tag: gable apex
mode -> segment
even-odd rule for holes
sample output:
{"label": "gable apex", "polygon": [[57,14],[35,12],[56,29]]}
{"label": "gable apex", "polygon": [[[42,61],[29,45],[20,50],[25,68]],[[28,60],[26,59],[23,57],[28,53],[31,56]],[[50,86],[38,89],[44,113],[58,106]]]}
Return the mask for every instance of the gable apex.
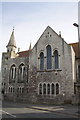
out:
{"label": "gable apex", "polygon": [[60,37],[60,35],[56,32],[48,25],[45,30],[50,29],[55,33],[55,34],[61,38],[63,37]]}

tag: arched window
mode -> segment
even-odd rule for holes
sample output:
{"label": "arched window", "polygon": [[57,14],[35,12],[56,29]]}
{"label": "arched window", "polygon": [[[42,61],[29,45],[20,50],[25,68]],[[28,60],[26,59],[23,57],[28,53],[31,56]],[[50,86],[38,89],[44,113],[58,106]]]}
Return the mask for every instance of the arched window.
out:
{"label": "arched window", "polygon": [[54,61],[55,69],[59,68],[59,64],[58,51],[56,49],[54,52]]}
{"label": "arched window", "polygon": [[10,91],[10,86],[9,88],[9,93]]}
{"label": "arched window", "polygon": [[18,82],[23,82],[25,77],[25,68],[24,64],[22,64],[19,66],[18,73]]}
{"label": "arched window", "polygon": [[22,88],[22,93],[24,93],[24,88]]}
{"label": "arched window", "polygon": [[56,95],[60,94],[59,93],[59,85],[60,84],[56,83]]}
{"label": "arched window", "polygon": [[13,89],[13,94],[14,92],[14,87]]}
{"label": "arched window", "polygon": [[11,82],[15,81],[16,75],[16,66],[14,65],[12,65],[10,69],[10,82]]}
{"label": "arched window", "polygon": [[53,96],[54,92],[54,84],[52,82],[51,87],[51,93]]}
{"label": "arched window", "polygon": [[40,82],[39,87],[39,94],[42,94],[42,84]]}
{"label": "arched window", "polygon": [[47,94],[50,94],[50,84],[47,84]]}
{"label": "arched window", "polygon": [[43,94],[46,95],[46,84],[44,82],[43,87]]}
{"label": "arched window", "polygon": [[46,48],[47,52],[47,69],[52,69],[52,55],[51,52],[52,54],[51,46],[49,44]]}
{"label": "arched window", "polygon": [[13,92],[13,88],[11,86],[11,94]]}
{"label": "arched window", "polygon": [[40,70],[44,70],[44,53],[42,51],[40,54]]}
{"label": "arched window", "polygon": [[22,88],[20,87],[19,91],[20,90],[19,92],[22,93]]}

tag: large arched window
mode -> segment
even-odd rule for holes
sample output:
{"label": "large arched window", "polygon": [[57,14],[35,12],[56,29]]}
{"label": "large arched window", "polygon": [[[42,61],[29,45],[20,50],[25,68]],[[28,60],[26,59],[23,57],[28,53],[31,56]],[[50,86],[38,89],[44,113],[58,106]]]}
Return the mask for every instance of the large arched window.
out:
{"label": "large arched window", "polygon": [[46,48],[47,52],[47,69],[52,69],[52,53],[51,46],[49,44]]}
{"label": "large arched window", "polygon": [[13,64],[10,69],[10,82],[14,82],[16,77],[16,66]]}
{"label": "large arched window", "polygon": [[48,82],[47,87],[47,94],[50,94],[50,84]]}
{"label": "large arched window", "polygon": [[59,93],[59,85],[60,84],[56,83],[56,95],[60,94]]}
{"label": "large arched window", "polygon": [[46,95],[46,84],[44,82],[43,87],[43,94]]}
{"label": "large arched window", "polygon": [[42,84],[40,82],[39,87],[39,94],[42,94]]}
{"label": "large arched window", "polygon": [[23,82],[25,77],[25,68],[24,64],[22,64],[19,66],[18,73],[18,80],[19,82]]}
{"label": "large arched window", "polygon": [[54,92],[54,84],[52,82],[51,87],[51,93],[53,96]]}
{"label": "large arched window", "polygon": [[40,70],[44,70],[44,53],[42,51],[40,54]]}
{"label": "large arched window", "polygon": [[59,64],[58,51],[56,49],[54,52],[54,63],[55,69],[58,69],[59,68]]}

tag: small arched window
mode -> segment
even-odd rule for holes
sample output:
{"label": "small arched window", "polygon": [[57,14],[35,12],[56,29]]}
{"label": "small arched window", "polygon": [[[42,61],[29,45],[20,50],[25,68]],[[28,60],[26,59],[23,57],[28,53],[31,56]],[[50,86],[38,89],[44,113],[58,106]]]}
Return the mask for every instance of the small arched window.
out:
{"label": "small arched window", "polygon": [[11,86],[11,94],[13,92],[13,88]]}
{"label": "small arched window", "polygon": [[43,87],[43,94],[46,95],[46,84],[44,82]]}
{"label": "small arched window", "polygon": [[44,53],[42,51],[40,54],[40,70],[44,70]]}
{"label": "small arched window", "polygon": [[50,94],[50,84],[48,82],[47,87],[47,94]]}
{"label": "small arched window", "polygon": [[60,94],[59,93],[59,85],[60,84],[56,83],[56,95]]}
{"label": "small arched window", "polygon": [[49,44],[46,48],[47,52],[47,69],[52,69],[52,53],[51,46]]}
{"label": "small arched window", "polygon": [[10,82],[11,82],[15,81],[16,75],[16,66],[13,64],[10,69]]}
{"label": "small arched window", "polygon": [[25,68],[24,64],[22,64],[19,66],[18,73],[18,81],[21,82],[24,80],[25,76]]}
{"label": "small arched window", "polygon": [[9,93],[10,91],[10,86],[9,88]]}
{"label": "small arched window", "polygon": [[39,87],[39,94],[42,94],[42,84],[40,82]]}
{"label": "small arched window", "polygon": [[54,52],[54,61],[55,69],[58,69],[59,68],[59,64],[58,51],[56,49]]}
{"label": "small arched window", "polygon": [[53,96],[54,92],[54,84],[52,82],[51,87],[51,93]]}

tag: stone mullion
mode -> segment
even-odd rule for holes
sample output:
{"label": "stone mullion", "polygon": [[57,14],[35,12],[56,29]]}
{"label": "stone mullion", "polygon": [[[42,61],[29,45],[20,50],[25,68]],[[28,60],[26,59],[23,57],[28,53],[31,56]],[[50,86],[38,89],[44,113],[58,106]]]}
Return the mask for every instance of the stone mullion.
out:
{"label": "stone mullion", "polygon": [[58,63],[59,69],[61,69],[60,66],[61,68],[60,63],[60,54],[58,57]]}
{"label": "stone mullion", "polygon": [[46,57],[44,57],[44,58],[44,70],[47,69],[47,65],[46,62],[47,64]]}
{"label": "stone mullion", "polygon": [[54,69],[54,56],[52,56],[52,69]]}
{"label": "stone mullion", "polygon": [[14,100],[18,99],[17,98],[17,89],[18,77],[18,67],[16,67],[16,75],[14,88],[14,95],[15,93]]}
{"label": "stone mullion", "polygon": [[42,84],[42,96],[43,94],[43,82]]}
{"label": "stone mullion", "polygon": [[51,92],[52,91],[51,84],[50,85],[50,97],[52,95]]}
{"label": "stone mullion", "polygon": [[48,95],[48,89],[47,91],[48,88],[46,83],[46,95]]}

